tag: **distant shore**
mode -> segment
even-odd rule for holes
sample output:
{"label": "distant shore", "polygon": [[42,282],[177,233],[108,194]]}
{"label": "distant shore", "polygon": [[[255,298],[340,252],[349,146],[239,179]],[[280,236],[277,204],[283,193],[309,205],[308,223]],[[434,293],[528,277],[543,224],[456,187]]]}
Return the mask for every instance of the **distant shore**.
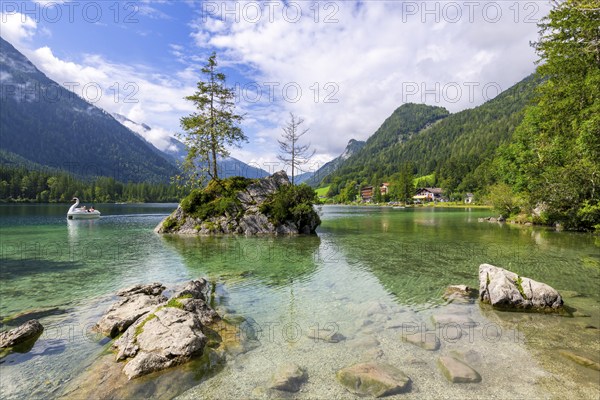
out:
{"label": "distant shore", "polygon": [[465,204],[461,202],[442,202],[426,204],[406,205],[392,205],[385,203],[326,203],[324,202],[318,205],[352,206],[365,207],[395,208],[393,207],[416,208],[465,208],[488,209],[492,210],[493,206],[483,205]]}

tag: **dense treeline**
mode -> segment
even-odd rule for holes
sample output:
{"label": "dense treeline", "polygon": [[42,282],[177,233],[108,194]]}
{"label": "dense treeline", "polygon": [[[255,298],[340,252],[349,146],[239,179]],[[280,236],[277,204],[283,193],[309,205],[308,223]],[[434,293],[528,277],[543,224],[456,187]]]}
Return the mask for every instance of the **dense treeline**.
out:
{"label": "dense treeline", "polygon": [[600,122],[600,9],[596,0],[569,0],[557,5],[540,25],[540,40],[534,45],[541,61],[537,72],[547,79],[537,90],[535,102],[526,109],[523,122],[516,130],[512,142],[501,148],[495,161],[498,180],[491,192],[498,194],[497,205],[512,214],[530,215],[536,221],[544,223],[561,223],[565,228],[579,230],[600,229]]}
{"label": "dense treeline", "polygon": [[31,170],[24,167],[0,165],[0,201],[69,202],[75,196],[86,202],[177,202],[186,195],[186,191],[174,185],[143,183],[123,183],[108,177],[99,177],[85,180],[76,178],[69,173],[51,170]]}

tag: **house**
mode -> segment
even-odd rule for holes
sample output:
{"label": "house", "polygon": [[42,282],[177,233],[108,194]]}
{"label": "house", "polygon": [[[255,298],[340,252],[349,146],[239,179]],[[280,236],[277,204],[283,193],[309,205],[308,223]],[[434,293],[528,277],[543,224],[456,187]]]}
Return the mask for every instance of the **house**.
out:
{"label": "house", "polygon": [[[360,189],[360,195],[363,202],[368,202],[372,201],[375,192],[373,186],[367,186]],[[384,182],[386,183],[382,183],[379,187],[380,195],[384,196],[390,193],[389,192],[390,183]]]}
{"label": "house", "polygon": [[389,191],[390,183],[385,182],[380,185],[380,192],[382,196],[389,194]]}
{"label": "house", "polygon": [[372,200],[373,194],[373,186],[369,186],[361,188],[360,193],[360,194],[362,201],[366,202],[370,202]]}
{"label": "house", "polygon": [[443,190],[440,188],[418,188],[415,195],[413,198],[414,200],[427,201],[439,201],[443,200],[442,194]]}
{"label": "house", "polygon": [[472,204],[474,201],[474,194],[472,193],[466,193],[465,199],[464,200],[465,204]]}

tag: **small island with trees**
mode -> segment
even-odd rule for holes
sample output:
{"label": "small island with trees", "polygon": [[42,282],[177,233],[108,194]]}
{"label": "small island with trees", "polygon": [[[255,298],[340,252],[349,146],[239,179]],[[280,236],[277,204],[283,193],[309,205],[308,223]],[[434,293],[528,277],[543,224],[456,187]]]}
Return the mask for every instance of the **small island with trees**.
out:
{"label": "small island with trees", "polygon": [[225,75],[217,70],[217,58],[214,52],[201,70],[207,81],[199,81],[197,92],[185,98],[194,103],[197,111],[181,119],[181,125],[185,132],[179,135],[188,150],[183,166],[183,175],[177,178],[192,190],[181,202],[178,208],[155,228],[157,233],[213,235],[218,234],[271,235],[314,234],[321,221],[313,205],[318,199],[315,191],[307,185],[294,186],[294,171],[298,166],[307,162],[314,153],[309,152],[310,145],[300,145],[299,140],[308,130],[299,131],[302,119],[290,113],[290,121],[283,129],[282,140],[278,140],[281,152],[279,159],[292,168],[292,182],[283,170],[263,179],[251,179],[240,177],[220,179],[217,166],[218,158],[229,156],[227,146],[237,146],[247,139],[238,124],[243,120],[243,116],[235,113],[233,100],[234,96],[233,90],[225,85]]}

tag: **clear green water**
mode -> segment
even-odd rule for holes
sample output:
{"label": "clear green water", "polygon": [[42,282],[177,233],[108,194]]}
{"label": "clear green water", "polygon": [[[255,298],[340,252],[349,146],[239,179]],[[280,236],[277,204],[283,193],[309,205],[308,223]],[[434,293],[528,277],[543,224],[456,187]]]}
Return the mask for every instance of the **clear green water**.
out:
{"label": "clear green water", "polygon": [[[107,340],[99,340],[88,331],[113,300],[115,290],[138,283],[160,281],[169,286],[203,275],[220,284],[221,311],[245,316],[255,335],[251,351],[230,357],[222,371],[207,376],[200,373],[191,365],[129,383],[127,388],[105,397],[264,398],[273,395],[263,388],[281,363],[292,360],[307,369],[310,378],[296,398],[353,398],[335,382],[335,371],[348,365],[376,357],[401,369],[413,380],[412,391],[401,398],[481,398],[597,398],[600,393],[600,372],[576,364],[559,355],[558,349],[567,349],[599,361],[600,345],[600,321],[600,239],[594,236],[476,222],[478,217],[490,215],[488,211],[476,210],[323,207],[318,237],[252,238],[237,237],[195,238],[160,237],[151,230],[175,205],[97,205],[104,217],[94,221],[66,221],[64,205],[0,205],[1,260],[0,275],[0,317],[28,310],[53,307],[60,309],[40,319],[47,329],[30,353],[9,355],[0,363],[0,398],[57,398],[106,348]],[[548,315],[497,312],[475,304],[445,304],[440,295],[449,284],[465,284],[477,287],[478,266],[485,261],[546,283],[562,291],[576,291],[582,296],[565,298],[567,304],[589,317],[573,318]],[[438,329],[442,345],[438,352],[428,352],[400,340],[401,330],[423,325],[435,330],[431,317],[439,314],[468,316],[479,325],[456,340]],[[436,367],[437,356],[457,353],[482,374],[482,384],[448,384]],[[306,334],[325,327],[336,329],[348,339],[338,343],[316,342]],[[96,396],[104,390],[100,383],[86,383],[97,388]]]}

